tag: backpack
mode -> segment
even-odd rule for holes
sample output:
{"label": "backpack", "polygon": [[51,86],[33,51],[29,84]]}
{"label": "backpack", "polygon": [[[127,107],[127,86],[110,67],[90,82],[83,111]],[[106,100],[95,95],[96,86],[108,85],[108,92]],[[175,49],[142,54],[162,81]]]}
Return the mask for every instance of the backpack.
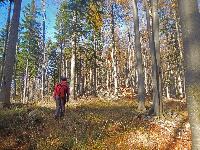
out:
{"label": "backpack", "polygon": [[55,95],[60,96],[58,97],[65,98],[66,97],[67,87],[66,85],[62,85],[61,83],[58,83],[55,88]]}

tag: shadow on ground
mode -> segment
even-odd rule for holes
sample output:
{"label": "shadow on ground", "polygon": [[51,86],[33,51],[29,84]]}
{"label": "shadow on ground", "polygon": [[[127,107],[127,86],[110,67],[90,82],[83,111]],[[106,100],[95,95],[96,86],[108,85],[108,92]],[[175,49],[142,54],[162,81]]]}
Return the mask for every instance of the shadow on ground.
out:
{"label": "shadow on ground", "polygon": [[13,105],[11,109],[3,110],[0,111],[0,144],[1,142],[0,149],[25,149],[29,150],[33,149],[54,150],[81,149],[117,149],[116,144],[124,141],[123,136],[129,133],[137,131],[142,129],[144,130],[148,129],[148,121],[145,121],[138,116],[138,112],[136,110],[137,107],[135,102],[131,101],[112,102],[110,101],[107,102],[103,101],[95,101],[79,104],[70,104],[66,109],[66,113],[64,117],[56,121],[53,116],[54,109],[45,107],[41,107],[29,105],[23,105],[19,104]]}

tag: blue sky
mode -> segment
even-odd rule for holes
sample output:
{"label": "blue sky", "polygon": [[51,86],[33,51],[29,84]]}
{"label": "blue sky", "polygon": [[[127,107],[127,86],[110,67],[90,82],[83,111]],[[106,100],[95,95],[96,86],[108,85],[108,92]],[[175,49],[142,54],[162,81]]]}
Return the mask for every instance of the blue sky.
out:
{"label": "blue sky", "polygon": [[[62,0],[46,0],[46,35],[47,39],[50,38],[52,38],[53,40],[55,30],[54,29],[56,17],[56,13],[57,13],[59,6],[59,2]],[[0,30],[2,27],[6,27],[5,26],[7,15],[7,10],[8,4],[0,4]],[[22,5],[21,18],[23,17],[23,13],[22,13],[26,5],[32,1],[30,0],[22,0]],[[37,7],[41,8],[41,0],[35,0],[36,2]],[[42,23],[42,20],[41,21]]]}
{"label": "blue sky", "polygon": [[[46,39],[52,38],[50,39],[54,40],[54,33],[55,31],[54,29],[56,17],[57,10],[58,12],[59,5],[62,0],[46,0]],[[7,9],[8,5],[7,3],[5,4],[0,4],[0,29],[4,27],[5,27],[6,20],[7,16]],[[23,13],[22,13],[25,7],[29,2],[30,4],[32,0],[22,0],[22,5],[21,18],[23,17]],[[38,8],[41,8],[41,0],[35,0]],[[198,1],[198,4],[200,4],[200,0],[196,0]],[[41,21],[42,23],[42,20]]]}

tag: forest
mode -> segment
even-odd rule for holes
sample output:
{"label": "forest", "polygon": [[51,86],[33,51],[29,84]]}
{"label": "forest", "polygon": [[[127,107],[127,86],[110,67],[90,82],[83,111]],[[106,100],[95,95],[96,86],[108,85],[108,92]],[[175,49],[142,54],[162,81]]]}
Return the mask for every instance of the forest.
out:
{"label": "forest", "polygon": [[[196,0],[25,0],[0,0],[0,136],[0,150],[30,150],[34,149],[43,150],[84,150],[88,149],[111,150],[144,150],[148,149],[171,150],[200,150],[200,12],[199,7],[200,1]],[[66,77],[66,83],[69,89],[64,116],[58,119],[54,118],[55,112],[64,104],[57,104],[58,100],[53,94],[58,83],[62,82],[62,77]]]}

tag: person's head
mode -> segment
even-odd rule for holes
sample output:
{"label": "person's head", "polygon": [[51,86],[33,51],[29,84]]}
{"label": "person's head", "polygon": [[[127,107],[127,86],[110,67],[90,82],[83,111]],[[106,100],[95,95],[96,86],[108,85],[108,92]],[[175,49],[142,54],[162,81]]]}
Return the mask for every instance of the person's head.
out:
{"label": "person's head", "polygon": [[67,81],[67,78],[63,76],[61,77],[61,81]]}

